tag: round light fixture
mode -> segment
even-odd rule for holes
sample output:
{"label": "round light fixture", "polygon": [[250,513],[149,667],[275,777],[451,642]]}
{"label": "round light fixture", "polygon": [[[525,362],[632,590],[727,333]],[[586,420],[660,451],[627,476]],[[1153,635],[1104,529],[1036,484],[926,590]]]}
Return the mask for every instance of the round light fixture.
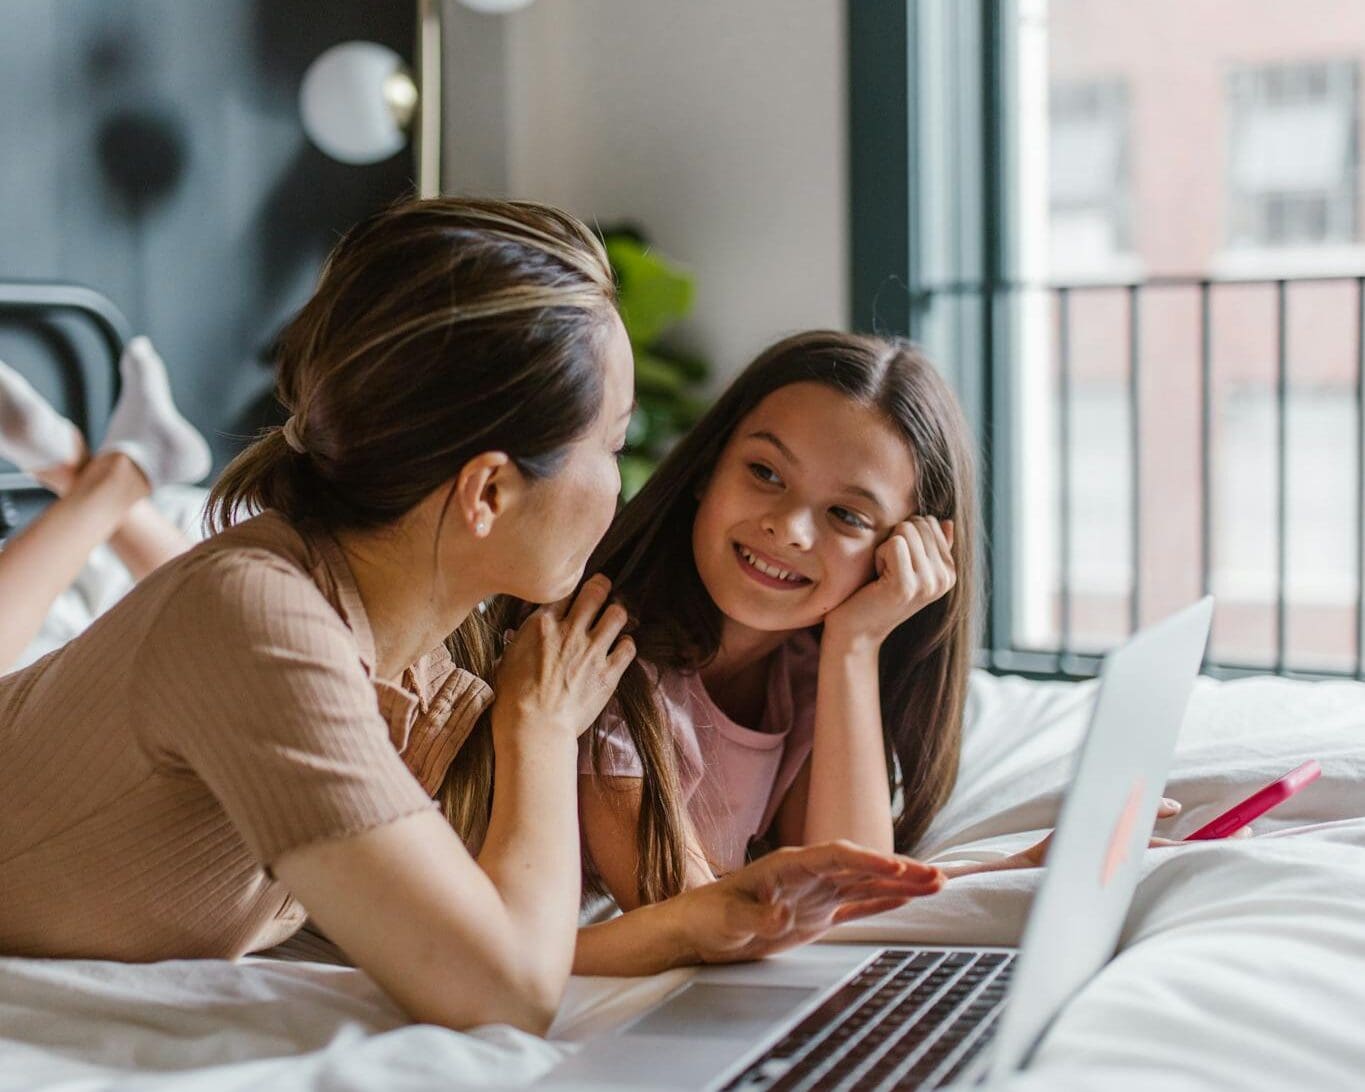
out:
{"label": "round light fixture", "polygon": [[330,158],[349,164],[377,163],[398,153],[407,144],[407,129],[417,105],[417,89],[397,52],[373,42],[351,41],[327,49],[307,68],[300,90],[300,111],[304,130],[311,141]]}

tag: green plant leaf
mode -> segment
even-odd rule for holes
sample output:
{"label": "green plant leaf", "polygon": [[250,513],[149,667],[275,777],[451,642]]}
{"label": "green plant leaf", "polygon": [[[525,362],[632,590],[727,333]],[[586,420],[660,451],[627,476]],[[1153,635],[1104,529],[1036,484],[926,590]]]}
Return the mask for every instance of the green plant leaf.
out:
{"label": "green plant leaf", "polygon": [[605,241],[608,257],[618,277],[620,312],[631,343],[638,349],[650,346],[663,332],[690,312],[694,299],[694,281],[690,274],[645,247],[636,239],[622,235],[611,235]]}
{"label": "green plant leaf", "polygon": [[638,406],[627,430],[627,451],[620,461],[623,495],[628,501],[641,488],[682,432],[692,427],[704,411],[707,404],[694,389],[711,374],[707,361],[658,346],[657,341],[666,330],[690,312],[694,298],[694,280],[689,272],[652,251],[638,228],[609,231],[603,239],[617,280],[619,308],[635,355],[635,375]]}
{"label": "green plant leaf", "polygon": [[622,457],[619,463],[622,483],[621,494],[627,500],[631,499],[643,486],[657,466],[656,460],[645,456],[630,454]]}
{"label": "green plant leaf", "polygon": [[671,361],[643,349],[636,349],[635,354],[635,375],[638,394],[682,395],[687,379]]}
{"label": "green plant leaf", "polygon": [[710,375],[711,369],[709,363],[701,358],[670,350],[666,355],[667,359],[679,370],[689,383],[697,383],[704,382]]}

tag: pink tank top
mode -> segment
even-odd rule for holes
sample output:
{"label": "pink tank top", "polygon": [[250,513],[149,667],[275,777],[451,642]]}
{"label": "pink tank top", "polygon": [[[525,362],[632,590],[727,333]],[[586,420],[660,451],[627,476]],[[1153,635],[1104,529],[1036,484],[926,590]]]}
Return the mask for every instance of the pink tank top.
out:
{"label": "pink tank top", "polygon": [[[672,729],[679,758],[679,777],[687,814],[713,867],[723,873],[743,866],[750,840],[767,832],[781,803],[810,754],[813,740],[819,645],[813,633],[796,634],[775,652],[770,663],[766,707],[757,729],[738,724],[716,706],[696,673],[664,672],[658,682],[657,699]],[[641,762],[620,717],[610,712],[597,730],[601,735],[602,773],[618,777],[642,777]],[[586,741],[580,750],[580,772],[593,772]]]}

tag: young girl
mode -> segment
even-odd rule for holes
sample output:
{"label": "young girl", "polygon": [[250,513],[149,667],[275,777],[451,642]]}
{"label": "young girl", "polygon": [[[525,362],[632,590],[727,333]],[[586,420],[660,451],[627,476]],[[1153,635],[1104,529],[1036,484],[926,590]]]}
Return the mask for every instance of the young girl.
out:
{"label": "young girl", "polygon": [[[956,777],[966,685],[974,643],[975,490],[972,440],[954,395],[926,358],[908,342],[832,332],[809,332],[770,347],[743,373],[618,517],[589,566],[606,574],[634,617],[638,658],[580,752],[580,808],[589,866],[624,909],[661,899],[741,867],[758,847],[844,839],[887,852],[912,850],[951,791]],[[990,865],[991,869],[1040,863],[1044,844]],[[975,864],[945,871],[950,875],[986,868]]]}
{"label": "young girl", "polygon": [[970,436],[954,397],[928,361],[909,344],[834,332],[810,332],[777,343],[753,362],[622,511],[589,566],[605,573],[636,620],[637,661],[581,753],[581,812],[590,867],[624,908],[653,901],[742,866],[757,844],[800,845],[839,837],[886,851],[915,844],[953,786],[973,632],[974,475]]}

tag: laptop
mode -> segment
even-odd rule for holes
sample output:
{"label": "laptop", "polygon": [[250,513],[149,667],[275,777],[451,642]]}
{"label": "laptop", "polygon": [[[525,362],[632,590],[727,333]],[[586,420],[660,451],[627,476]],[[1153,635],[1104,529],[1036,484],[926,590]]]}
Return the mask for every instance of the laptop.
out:
{"label": "laptop", "polygon": [[1133,895],[1180,727],[1209,633],[1213,600],[1210,596],[1138,634],[1105,659],[1092,716],[1019,948],[819,944],[749,964],[702,968],[674,993],[621,1029],[589,1041],[541,1082],[547,1086],[760,1090],[933,1088],[997,1078],[1022,1068],[1058,1012],[1112,957]]}

